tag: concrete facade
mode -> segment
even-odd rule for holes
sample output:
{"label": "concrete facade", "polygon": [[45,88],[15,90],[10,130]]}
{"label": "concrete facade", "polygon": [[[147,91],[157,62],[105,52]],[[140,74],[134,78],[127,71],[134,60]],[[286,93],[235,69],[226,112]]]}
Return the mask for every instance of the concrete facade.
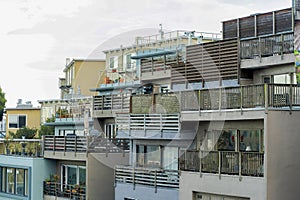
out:
{"label": "concrete facade", "polygon": [[116,164],[121,165],[128,165],[129,157],[128,153],[124,154],[120,153],[110,154],[107,155],[102,153],[91,153],[88,155],[87,168],[87,198],[90,200],[96,200],[101,199],[102,196],[106,200],[115,200],[114,192],[115,194],[114,169]]}

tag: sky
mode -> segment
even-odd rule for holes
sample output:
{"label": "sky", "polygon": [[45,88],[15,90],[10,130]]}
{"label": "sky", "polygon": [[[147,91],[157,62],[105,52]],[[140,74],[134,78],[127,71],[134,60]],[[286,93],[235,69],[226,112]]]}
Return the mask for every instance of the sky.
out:
{"label": "sky", "polygon": [[193,30],[201,32],[209,32],[220,33],[222,21],[243,17],[251,14],[287,8],[292,6],[292,0],[274,0],[270,1],[252,0],[137,0],[50,0],[0,0],[0,16],[1,20],[0,31],[0,52],[1,59],[0,86],[6,94],[7,103],[6,107],[15,107],[18,100],[31,101],[34,106],[39,106],[37,100],[55,99],[59,98],[58,78],[63,77],[63,71],[67,58],[88,59],[99,59],[104,58],[103,50],[114,48],[133,43],[136,36],[158,33],[159,24],[162,24],[164,30]]}

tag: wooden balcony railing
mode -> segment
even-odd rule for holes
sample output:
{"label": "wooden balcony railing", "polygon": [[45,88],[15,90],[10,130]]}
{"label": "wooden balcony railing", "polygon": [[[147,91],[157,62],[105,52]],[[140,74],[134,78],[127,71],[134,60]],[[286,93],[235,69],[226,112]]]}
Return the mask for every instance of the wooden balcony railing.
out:
{"label": "wooden balcony railing", "polygon": [[43,184],[43,194],[46,195],[57,197],[61,197],[63,199],[68,199],[85,200],[86,198],[86,190],[85,186],[63,184],[55,182],[48,182],[44,181]]}
{"label": "wooden balcony railing", "polygon": [[94,97],[94,117],[97,117],[106,111],[110,113],[115,112],[124,112],[129,113],[129,111],[133,114],[164,113],[178,113],[181,111],[192,111],[211,110],[234,109],[262,108],[266,109],[281,108],[287,108],[291,110],[296,106],[300,106],[300,86],[293,84],[259,84],[255,85],[251,85],[228,87],[205,89],[164,94],[158,94],[150,95],[146,94],[142,95],[123,96],[113,97],[113,101],[110,96],[100,96]]}
{"label": "wooden balcony railing", "polygon": [[115,171],[115,182],[118,183],[127,183],[135,185],[137,184],[140,185],[151,186],[157,188],[157,187],[170,188],[179,188],[179,171],[177,170],[168,170],[149,168],[138,168],[127,166],[116,166]]}
{"label": "wooden balcony railing", "polygon": [[70,152],[85,153],[89,152],[98,153],[118,153],[122,152],[123,153],[128,150],[129,150],[129,141],[125,139],[110,139],[104,138],[97,136],[86,136],[88,137],[82,136],[44,136],[44,151],[50,151],[57,152],[55,151],[66,152]]}
{"label": "wooden balcony railing", "polygon": [[180,169],[186,171],[200,171],[205,173],[224,174],[229,174],[243,176],[260,176],[258,177],[264,176],[264,153],[254,152],[243,152],[221,151],[202,151],[199,155],[199,151],[193,150],[195,151],[186,151],[181,155],[180,160]]}
{"label": "wooden balcony railing", "polygon": [[192,91],[185,91],[180,93],[180,104],[182,112],[183,111],[215,110],[230,109],[262,108],[283,108],[285,107],[291,109],[295,106],[300,106],[300,86],[291,84],[262,84],[260,85],[252,85],[244,86],[230,87],[207,89]]}
{"label": "wooden balcony railing", "polygon": [[121,112],[129,112],[130,102],[130,95],[128,94],[118,94],[116,95],[106,95],[94,96],[93,99],[93,115],[97,117],[103,115],[104,113]]}

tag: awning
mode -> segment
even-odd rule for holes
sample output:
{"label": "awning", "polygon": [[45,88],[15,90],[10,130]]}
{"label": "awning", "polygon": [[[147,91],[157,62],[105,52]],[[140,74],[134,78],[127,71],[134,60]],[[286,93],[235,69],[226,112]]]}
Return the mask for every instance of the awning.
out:
{"label": "awning", "polygon": [[163,50],[165,51],[161,51],[151,52],[145,53],[133,56],[131,56],[131,59],[137,59],[146,58],[160,56],[172,54],[175,54],[176,52],[176,50]]}

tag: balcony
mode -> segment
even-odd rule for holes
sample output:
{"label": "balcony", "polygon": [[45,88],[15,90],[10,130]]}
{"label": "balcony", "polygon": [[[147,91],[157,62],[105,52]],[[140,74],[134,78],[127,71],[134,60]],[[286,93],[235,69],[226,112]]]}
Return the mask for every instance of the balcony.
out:
{"label": "balcony", "polygon": [[116,120],[118,127],[117,131],[118,137],[127,138],[153,138],[162,139],[160,138],[169,139],[173,139],[177,137],[180,130],[180,114],[117,114]]}
{"label": "balcony", "polygon": [[207,173],[220,174],[218,175],[224,174],[237,175],[241,176],[245,176],[264,177],[264,153],[256,152],[242,152],[220,151],[200,151],[202,152],[196,151],[187,151],[182,154],[180,158],[180,169],[184,171],[191,171]]}
{"label": "balcony", "polygon": [[294,50],[294,36],[292,32],[287,33],[269,36],[253,38],[254,39],[244,39],[240,41],[240,56],[242,60],[241,63],[241,69],[251,68],[264,67],[267,65],[271,66],[272,65],[278,65],[288,63],[293,63],[295,58],[293,54]]}
{"label": "balcony", "polygon": [[129,112],[130,102],[130,95],[128,94],[117,94],[115,95],[108,95],[94,96],[93,99],[93,117],[96,118],[102,118],[111,117],[117,112]]}
{"label": "balcony", "polygon": [[137,168],[129,166],[116,166],[115,169],[115,181],[118,185],[118,183],[122,183],[136,185],[141,185],[148,186],[156,188],[158,187],[163,188],[171,188],[178,189],[179,187],[179,171],[177,170],[168,170],[149,168]]}
{"label": "balcony", "polygon": [[108,154],[113,153],[126,153],[129,149],[129,141],[124,139],[109,139],[103,138],[99,136],[44,136],[44,157],[49,158],[57,158],[75,160],[81,160],[85,161],[88,153],[105,153],[108,157]]}
{"label": "balcony", "polygon": [[43,151],[42,144],[42,140],[38,139],[0,139],[0,150],[2,150],[1,153],[9,156],[13,156],[30,157],[43,157]]}
{"label": "balcony", "polygon": [[161,113],[176,113],[182,111],[206,111],[236,109],[234,110],[259,109],[289,109],[287,110],[297,109],[297,106],[300,106],[300,86],[292,84],[261,84],[257,85],[252,85],[229,87],[195,90],[164,94],[144,95],[134,95],[131,99],[131,113],[134,114]]}
{"label": "balcony", "polygon": [[52,197],[52,196],[56,197],[60,197],[59,199],[63,200],[72,199],[81,200],[85,200],[86,198],[86,188],[82,186],[75,185],[71,185],[63,184],[55,182],[45,182],[44,180],[43,185],[43,190],[44,198],[47,199],[49,199],[44,196],[48,196]]}
{"label": "balcony", "polygon": [[300,88],[298,85],[288,84],[264,84],[259,85],[254,85],[231,87],[198,90],[196,91],[189,91],[181,92],[180,99],[180,105],[182,111],[190,111],[213,110],[236,109],[251,109],[255,108],[260,109],[262,108],[267,109],[279,109],[285,108],[291,110],[295,107],[300,105]]}

